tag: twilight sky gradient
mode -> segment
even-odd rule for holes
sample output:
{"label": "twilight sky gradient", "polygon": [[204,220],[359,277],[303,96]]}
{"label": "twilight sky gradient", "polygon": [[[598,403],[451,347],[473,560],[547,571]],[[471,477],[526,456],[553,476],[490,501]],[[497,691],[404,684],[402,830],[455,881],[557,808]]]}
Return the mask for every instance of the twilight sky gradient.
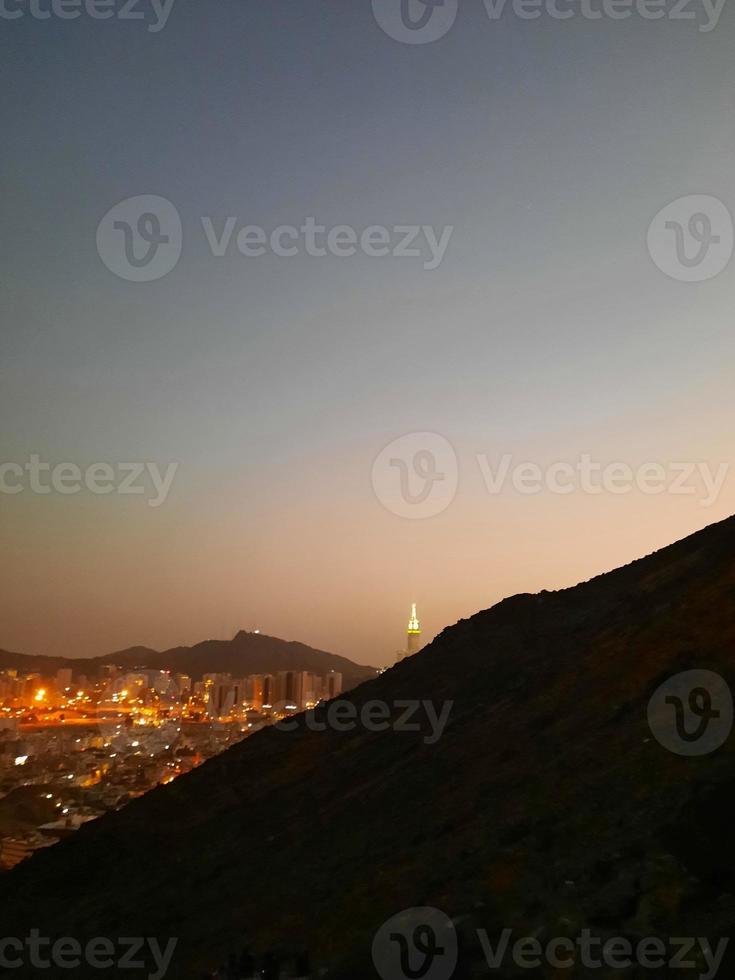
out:
{"label": "twilight sky gradient", "polygon": [[[731,461],[735,410],[732,264],[716,278],[699,284],[676,282],[659,272],[646,251],[646,228],[662,206],[684,194],[712,194],[735,212],[735,13],[726,8],[715,31],[700,34],[692,21],[489,20],[480,1],[462,0],[454,30],[434,44],[407,47],[380,31],[367,0],[177,0],[165,29],[153,35],[138,21],[2,21],[2,151],[0,461],[98,462],[145,461],[180,464],[168,502],[154,510],[139,496],[0,494],[0,536],[5,574],[0,597],[0,648],[88,656],[139,643],[162,648],[255,627],[378,665],[392,662],[414,599],[427,636],[513,592],[563,587],[637,557],[735,511],[735,472],[714,505],[703,509],[696,496],[487,494],[475,454],[550,462],[589,454],[606,462]],[[270,229],[314,216],[325,225],[453,224],[454,235],[441,267],[427,273],[417,259],[211,256],[199,218],[230,216]],[[184,227],[183,258],[166,278],[142,285],[117,278],[102,264],[94,245],[97,223],[117,201],[140,194],[160,194],[177,205]],[[404,520],[384,510],[371,489],[372,460],[393,438],[424,429],[443,434],[459,458],[459,490],[452,506],[429,520]]]}

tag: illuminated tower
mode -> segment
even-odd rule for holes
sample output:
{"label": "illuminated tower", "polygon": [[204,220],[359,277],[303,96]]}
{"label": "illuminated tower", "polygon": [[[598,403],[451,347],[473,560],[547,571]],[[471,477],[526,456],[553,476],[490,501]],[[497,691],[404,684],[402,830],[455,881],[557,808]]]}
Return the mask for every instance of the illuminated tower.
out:
{"label": "illuminated tower", "polygon": [[414,602],[412,605],[411,617],[408,624],[407,633],[407,637],[406,656],[410,656],[417,652],[420,648],[420,642],[421,630],[419,621],[417,615],[416,605]]}
{"label": "illuminated tower", "polygon": [[421,636],[421,627],[417,615],[416,604],[412,603],[411,615],[407,629],[407,634],[406,647],[396,652],[396,663],[407,657],[411,656],[418,652],[421,648],[420,638]]}

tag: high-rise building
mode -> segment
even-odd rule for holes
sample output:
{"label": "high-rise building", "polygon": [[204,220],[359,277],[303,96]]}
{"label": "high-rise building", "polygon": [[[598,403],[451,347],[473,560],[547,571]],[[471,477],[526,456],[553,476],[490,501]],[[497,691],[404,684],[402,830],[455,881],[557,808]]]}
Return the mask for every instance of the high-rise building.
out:
{"label": "high-rise building", "polygon": [[190,693],[192,689],[192,685],[191,676],[184,674],[175,674],[175,681],[178,686],[179,694],[185,695]]}
{"label": "high-rise building", "polygon": [[159,694],[165,694],[171,686],[171,681],[170,672],[166,670],[151,670],[144,672],[147,679],[147,686],[152,690]]}
{"label": "high-rise building", "polygon": [[246,699],[252,708],[261,709],[264,703],[264,679],[262,675],[252,675],[247,679],[248,683]]}
{"label": "high-rise building", "polygon": [[329,671],[325,676],[325,695],[328,700],[338,697],[342,691],[343,678],[341,672]]}
{"label": "high-rise building", "polygon": [[267,674],[262,677],[263,691],[262,696],[263,698],[262,707],[271,707],[275,702],[275,677],[271,674]]}
{"label": "high-rise building", "polygon": [[230,679],[214,684],[209,689],[208,711],[209,717],[220,718],[230,717],[235,703],[236,691]]}
{"label": "high-rise building", "polygon": [[276,674],[275,695],[275,703],[279,708],[298,709],[303,708],[304,692],[304,672],[298,671],[281,671]]}
{"label": "high-rise building", "polygon": [[55,683],[58,690],[62,692],[71,687],[72,683],[72,668],[61,668],[56,672]]}
{"label": "high-rise building", "polygon": [[312,672],[303,672],[303,706],[306,708],[315,705],[323,697],[324,685],[324,681],[319,675]]}
{"label": "high-rise building", "polygon": [[411,617],[408,624],[407,633],[407,644],[406,653],[409,656],[417,652],[420,648],[421,627],[417,615],[416,603],[412,603],[412,608]]}
{"label": "high-rise building", "polygon": [[213,684],[220,683],[230,679],[230,673],[219,673],[215,672],[213,673],[207,673],[203,674],[203,680],[206,685],[210,686]]}
{"label": "high-rise building", "polygon": [[235,709],[239,710],[246,701],[248,688],[248,678],[238,678],[232,680],[232,690],[234,697],[233,704]]}
{"label": "high-rise building", "polygon": [[419,621],[417,615],[416,603],[412,603],[411,616],[408,624],[406,646],[404,650],[398,652],[396,659],[399,661],[418,652],[421,648],[421,630]]}
{"label": "high-rise building", "polygon": [[41,689],[41,675],[37,672],[32,672],[23,675],[20,679],[21,683],[21,695],[26,704],[31,704],[35,698],[36,694]]}

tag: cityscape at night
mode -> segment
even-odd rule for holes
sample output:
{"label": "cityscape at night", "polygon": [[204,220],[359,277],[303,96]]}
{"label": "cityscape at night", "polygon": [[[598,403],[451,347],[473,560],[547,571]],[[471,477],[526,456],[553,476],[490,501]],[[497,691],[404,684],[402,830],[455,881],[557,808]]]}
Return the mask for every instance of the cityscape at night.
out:
{"label": "cityscape at night", "polygon": [[735,515],[733,280],[735,275],[735,0],[0,0],[2,119],[0,228],[0,978],[24,980],[730,980],[735,978]]}
{"label": "cityscape at night", "polygon": [[[282,671],[233,679],[229,674],[211,673],[193,682],[188,675],[159,670],[128,671],[107,664],[100,679],[93,679],[63,667],[51,678],[38,673],[23,674],[9,667],[0,672],[0,869],[9,869],[38,848],[49,846],[108,810],[120,807],[158,785],[165,785],[258,730],[341,695],[342,675],[334,670],[322,676],[306,671]],[[35,816],[43,821],[33,826]]]}

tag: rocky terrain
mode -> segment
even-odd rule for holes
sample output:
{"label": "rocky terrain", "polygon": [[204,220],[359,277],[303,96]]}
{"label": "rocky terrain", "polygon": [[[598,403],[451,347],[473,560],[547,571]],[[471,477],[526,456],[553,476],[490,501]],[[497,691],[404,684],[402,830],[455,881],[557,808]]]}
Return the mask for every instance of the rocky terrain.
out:
{"label": "rocky terrain", "polygon": [[[36,856],[0,880],[5,935],[25,935],[33,925],[46,935],[180,937],[170,976],[194,979],[248,942],[254,951],[308,948],[312,965],[342,979],[375,976],[370,945],[381,923],[404,908],[427,905],[441,909],[468,929],[457,977],[486,973],[470,937],[478,927],[497,937],[506,926],[519,935],[576,937],[584,927],[603,937],[707,936],[714,946],[735,927],[735,734],[708,755],[680,755],[659,743],[673,737],[673,709],[648,719],[648,703],[661,684],[687,669],[709,669],[735,685],[735,519],[730,519],[632,564],[565,591],[515,596],[446,630],[424,651],[350,693],[357,711],[376,699],[389,705],[395,721],[403,712],[400,701],[453,702],[447,727],[436,741],[424,710],[417,711],[421,731],[310,730],[302,720],[296,731],[265,730],[186,776],[79,831],[73,839]],[[699,976],[703,969],[659,971],[634,967],[621,976]],[[539,975],[552,977],[586,975],[581,967],[562,971],[544,967]],[[529,975],[510,963],[495,975]],[[733,976],[729,952],[719,975]]]}

